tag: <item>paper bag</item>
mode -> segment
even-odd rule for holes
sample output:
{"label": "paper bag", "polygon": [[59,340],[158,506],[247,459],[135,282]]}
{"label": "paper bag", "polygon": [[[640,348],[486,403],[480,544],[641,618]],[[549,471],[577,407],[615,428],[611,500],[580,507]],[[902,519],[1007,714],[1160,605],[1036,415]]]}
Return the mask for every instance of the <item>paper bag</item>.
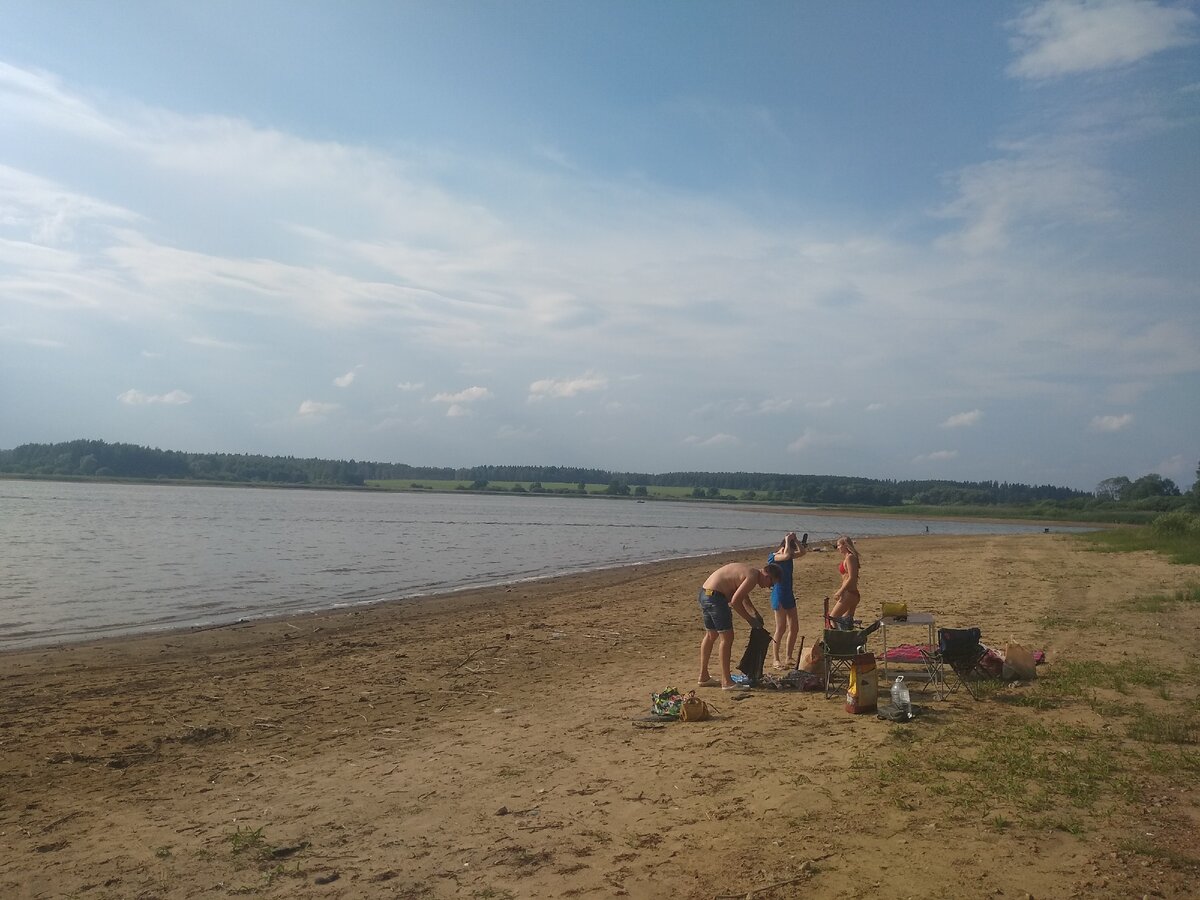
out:
{"label": "paper bag", "polygon": [[805,647],[800,655],[798,667],[801,671],[812,673],[823,673],[824,669],[822,648],[820,643],[816,643],[809,647]]}
{"label": "paper bag", "polygon": [[1002,671],[1002,678],[1007,679],[1032,680],[1036,678],[1035,661],[1032,652],[1010,639],[1006,646]]}

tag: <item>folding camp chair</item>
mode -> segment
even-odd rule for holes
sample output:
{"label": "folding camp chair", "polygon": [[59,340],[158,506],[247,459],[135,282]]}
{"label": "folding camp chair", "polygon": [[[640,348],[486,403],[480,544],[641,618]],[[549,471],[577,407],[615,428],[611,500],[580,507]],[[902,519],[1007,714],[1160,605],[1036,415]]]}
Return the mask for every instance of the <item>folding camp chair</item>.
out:
{"label": "folding camp chair", "polygon": [[972,682],[980,678],[993,677],[980,665],[987,651],[980,642],[981,632],[978,627],[962,629],[938,628],[938,647],[929,649],[921,648],[920,653],[930,676],[929,683],[942,686],[938,693],[954,693],[963,685],[975,700],[979,699]]}
{"label": "folding camp chair", "polygon": [[835,676],[840,672],[844,672],[848,684],[851,667],[856,656],[861,653],[868,634],[861,631],[846,631],[838,629],[824,629],[821,645],[824,663],[825,689],[826,699],[836,692],[833,686]]}

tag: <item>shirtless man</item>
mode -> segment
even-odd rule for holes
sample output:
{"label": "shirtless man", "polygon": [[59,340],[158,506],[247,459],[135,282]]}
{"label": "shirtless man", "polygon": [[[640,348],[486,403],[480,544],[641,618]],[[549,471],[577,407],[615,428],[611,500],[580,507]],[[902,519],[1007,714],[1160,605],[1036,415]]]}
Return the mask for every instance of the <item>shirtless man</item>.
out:
{"label": "shirtless man", "polygon": [[750,592],[757,587],[771,587],[783,577],[779,566],[772,563],[762,568],[757,568],[745,563],[729,563],[716,570],[707,578],[699,592],[698,600],[703,619],[705,634],[701,641],[699,686],[716,686],[717,682],[709,675],[709,662],[714,643],[720,638],[721,687],[727,691],[737,687],[732,680],[730,669],[731,650],[734,636],[732,613],[735,611],[752,626],[762,627],[764,620],[750,600]]}

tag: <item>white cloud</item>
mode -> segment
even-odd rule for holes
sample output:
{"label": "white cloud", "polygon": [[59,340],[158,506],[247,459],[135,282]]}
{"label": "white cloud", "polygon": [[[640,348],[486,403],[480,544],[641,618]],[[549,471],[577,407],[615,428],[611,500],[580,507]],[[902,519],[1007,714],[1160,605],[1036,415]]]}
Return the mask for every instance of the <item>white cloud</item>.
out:
{"label": "white cloud", "polygon": [[723,446],[736,446],[741,443],[740,439],[733,435],[725,433],[718,433],[706,438],[702,438],[698,436],[692,435],[684,439],[684,443],[702,447]]}
{"label": "white cloud", "polygon": [[913,462],[917,463],[931,461],[945,461],[957,458],[959,454],[957,450],[940,450],[925,454],[920,455],[914,458]]}
{"label": "white cloud", "polygon": [[457,403],[452,403],[447,409],[445,417],[452,418],[471,416],[472,412],[467,406]]}
{"label": "white cloud", "polygon": [[350,386],[354,381],[356,377],[356,372],[352,370],[340,376],[335,377],[333,380],[333,384],[340,388],[345,388]]}
{"label": "white cloud", "polygon": [[801,435],[787,445],[788,452],[796,453],[817,447],[839,446],[848,442],[849,438],[844,434],[834,434],[818,432],[807,427]]}
{"label": "white cloud", "polygon": [[1153,471],[1178,482],[1181,478],[1189,480],[1196,470],[1191,468],[1194,464],[1194,459],[1186,458],[1181,454],[1177,454],[1157,464]]}
{"label": "white cloud", "polygon": [[530,384],[528,400],[533,401],[549,398],[570,398],[584,392],[601,390],[608,386],[608,380],[605,376],[588,372],[580,377],[560,379],[541,379]]}
{"label": "white cloud", "polygon": [[432,399],[433,402],[441,402],[453,405],[460,405],[486,399],[492,396],[491,391],[485,387],[473,386],[455,393],[448,393],[444,392],[436,394]]}
{"label": "white cloud", "polygon": [[335,411],[340,408],[338,404],[308,400],[304,400],[299,406],[298,413],[301,417],[321,417]]}
{"label": "white cloud", "polygon": [[150,405],[154,404],[173,405],[182,405],[191,402],[192,396],[181,390],[176,389],[163,394],[151,394],[135,389],[130,389],[117,396],[119,401],[128,405]]}
{"label": "white cloud", "polygon": [[1090,429],[1095,432],[1115,432],[1123,429],[1130,425],[1134,419],[1133,415],[1127,413],[1120,415],[1108,415],[1096,416],[1091,420]]}
{"label": "white cloud", "polygon": [[785,412],[793,406],[795,401],[789,398],[768,398],[759,402],[756,411],[759,414],[776,414]]}
{"label": "white cloud", "polygon": [[1164,50],[1193,43],[1197,16],[1190,10],[1177,6],[1168,7],[1146,0],[1048,0],[1028,9],[1010,24],[1017,33],[1011,43],[1018,56],[1009,68],[1009,73],[1021,78],[1038,79],[1099,70],[1131,64]]}
{"label": "white cloud", "polygon": [[409,392],[414,392],[423,389],[425,385],[424,382],[399,382],[396,386],[400,391]]}
{"label": "white cloud", "polygon": [[876,412],[884,410],[886,408],[886,404],[878,402],[871,402],[865,408],[865,412]]}
{"label": "white cloud", "polygon": [[130,211],[71,190],[53,181],[0,163],[0,207],[3,211],[2,222],[7,228],[14,229],[28,238],[26,242],[5,241],[3,256],[7,257],[10,250],[19,249],[26,258],[25,262],[60,270],[77,269],[80,260],[75,254],[46,249],[68,244],[74,241],[79,231],[97,224],[128,223],[138,221],[140,217]]}
{"label": "white cloud", "polygon": [[956,414],[951,416],[941,423],[941,428],[952,428],[972,426],[976,424],[982,419],[983,415],[982,411],[978,409]]}
{"label": "white cloud", "polygon": [[510,425],[506,424],[497,429],[496,436],[498,440],[511,441],[528,440],[536,438],[539,433],[538,431]]}
{"label": "white cloud", "polygon": [[192,337],[186,339],[186,343],[196,346],[213,349],[233,351],[246,349],[245,345],[235,343],[206,337]]}
{"label": "white cloud", "polygon": [[962,168],[952,178],[958,192],[957,197],[942,208],[938,215],[965,221],[961,231],[942,238],[937,244],[941,248],[979,255],[1005,249],[1021,230],[1044,224],[1060,229],[1066,223],[1089,225],[1111,221],[1116,215],[1117,202],[1107,172],[1089,162],[1078,148],[1064,144],[1059,146],[1023,147],[1011,158],[993,160]]}

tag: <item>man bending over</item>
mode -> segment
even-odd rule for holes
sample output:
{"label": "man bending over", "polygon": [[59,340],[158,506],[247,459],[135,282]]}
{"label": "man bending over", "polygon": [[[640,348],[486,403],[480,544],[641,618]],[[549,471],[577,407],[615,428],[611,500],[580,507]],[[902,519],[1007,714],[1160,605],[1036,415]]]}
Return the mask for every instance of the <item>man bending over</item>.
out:
{"label": "man bending over", "polygon": [[700,590],[698,598],[705,630],[700,647],[700,686],[716,686],[716,680],[710,677],[709,664],[712,650],[719,637],[719,654],[721,669],[721,687],[726,690],[735,689],[730,670],[731,652],[734,634],[732,613],[736,612],[752,626],[762,627],[764,620],[750,600],[750,592],[757,587],[771,587],[783,577],[779,565],[771,563],[760,569],[745,563],[729,563],[719,568],[708,577]]}

